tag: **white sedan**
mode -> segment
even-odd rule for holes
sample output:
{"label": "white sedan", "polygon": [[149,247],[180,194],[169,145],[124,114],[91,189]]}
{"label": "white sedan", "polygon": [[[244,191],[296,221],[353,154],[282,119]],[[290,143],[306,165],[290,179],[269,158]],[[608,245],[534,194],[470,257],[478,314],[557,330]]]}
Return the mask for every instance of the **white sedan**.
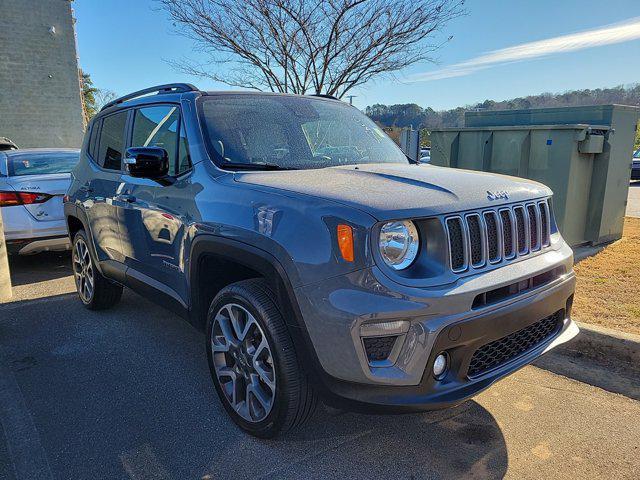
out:
{"label": "white sedan", "polygon": [[24,149],[0,151],[0,212],[3,222],[5,238],[8,252],[14,254],[32,254],[44,251],[61,251],[69,248],[69,242],[63,210],[62,198],[70,185],[70,173],[79,161],[79,149],[51,149]]}

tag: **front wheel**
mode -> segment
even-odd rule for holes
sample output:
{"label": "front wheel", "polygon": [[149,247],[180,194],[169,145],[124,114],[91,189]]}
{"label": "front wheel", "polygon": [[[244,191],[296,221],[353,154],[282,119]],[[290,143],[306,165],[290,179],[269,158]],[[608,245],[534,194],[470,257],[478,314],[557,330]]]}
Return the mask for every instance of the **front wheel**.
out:
{"label": "front wheel", "polygon": [[73,240],[72,259],[73,272],[79,298],[85,307],[91,310],[100,310],[109,308],[118,303],[121,297],[123,288],[104,277],[96,268],[96,263],[90,250],[89,243],[84,230],[80,230],[75,235]]}
{"label": "front wheel", "polygon": [[270,438],[304,423],[314,411],[317,401],[315,393],[299,364],[287,329],[270,291],[262,280],[248,280],[233,284],[220,291],[211,304],[207,319],[207,350],[209,365],[216,390],[225,409],[231,417],[242,429],[257,437]]}

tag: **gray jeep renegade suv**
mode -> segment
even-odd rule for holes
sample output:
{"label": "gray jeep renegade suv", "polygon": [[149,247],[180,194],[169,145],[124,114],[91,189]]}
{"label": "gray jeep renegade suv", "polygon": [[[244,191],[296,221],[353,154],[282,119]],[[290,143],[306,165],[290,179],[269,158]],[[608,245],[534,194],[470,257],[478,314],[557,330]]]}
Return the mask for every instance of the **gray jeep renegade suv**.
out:
{"label": "gray jeep renegade suv", "polygon": [[260,93],[202,92],[188,84],[172,84],[143,90],[109,103],[90,123],[64,207],[73,246],[73,267],[80,300],[90,309],[105,309],[118,302],[124,285],[175,311],[206,332],[206,348],[213,381],[223,407],[240,427],[257,436],[270,437],[303,423],[313,411],[318,398],[342,408],[387,412],[426,410],[456,405],[574,336],[579,331],[570,318],[575,279],[572,252],[557,230],[551,206],[551,191],[539,183],[511,177],[411,163],[378,127],[355,108],[333,98]]}

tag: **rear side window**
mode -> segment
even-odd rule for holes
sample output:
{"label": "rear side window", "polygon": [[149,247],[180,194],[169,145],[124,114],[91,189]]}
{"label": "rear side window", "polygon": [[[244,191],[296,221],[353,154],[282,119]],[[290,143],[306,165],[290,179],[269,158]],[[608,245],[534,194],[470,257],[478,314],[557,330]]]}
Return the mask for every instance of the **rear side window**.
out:
{"label": "rear side window", "polygon": [[103,118],[98,149],[98,154],[96,160],[99,165],[105,169],[120,170],[122,157],[124,152],[124,135],[127,119],[128,111],[123,111]]}
{"label": "rear side window", "polygon": [[165,105],[161,106],[152,106],[138,109],[135,114],[133,127],[132,146],[137,147],[151,146],[164,148],[167,151],[170,164],[169,171],[169,175],[173,176],[177,173],[178,144],[179,137],[178,132],[180,120],[180,111],[178,107],[174,105]]}
{"label": "rear side window", "polygon": [[52,152],[50,153],[27,154],[29,153],[8,156],[8,160],[7,164],[9,176],[38,175],[43,174],[48,174],[69,173],[74,169],[79,160],[79,154],[67,152]]}

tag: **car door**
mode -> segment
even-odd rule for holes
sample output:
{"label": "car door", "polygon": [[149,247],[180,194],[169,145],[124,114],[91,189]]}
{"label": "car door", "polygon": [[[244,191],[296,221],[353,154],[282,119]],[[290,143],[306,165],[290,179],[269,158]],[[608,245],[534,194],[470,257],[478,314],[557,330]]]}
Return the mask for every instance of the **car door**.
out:
{"label": "car door", "polygon": [[164,148],[167,152],[170,163],[169,176],[173,177],[172,184],[134,177],[123,172],[121,190],[117,197],[122,210],[120,230],[125,260],[130,267],[127,274],[147,283],[184,302],[187,297],[184,270],[182,265],[185,228],[185,202],[190,201],[182,194],[190,183],[188,172],[190,167],[186,137],[179,134],[181,127],[180,107],[176,104],[146,106],[136,109],[133,115],[130,147],[152,146]]}
{"label": "car door", "polygon": [[88,175],[83,176],[87,179],[79,188],[79,198],[87,216],[97,255],[99,260],[114,260],[118,262],[124,262],[120,238],[118,214],[114,200],[121,183],[121,172],[122,160],[125,149],[125,135],[129,112],[124,110],[103,117],[93,124],[91,133],[90,142],[86,152],[91,161],[86,162],[91,170]]}

